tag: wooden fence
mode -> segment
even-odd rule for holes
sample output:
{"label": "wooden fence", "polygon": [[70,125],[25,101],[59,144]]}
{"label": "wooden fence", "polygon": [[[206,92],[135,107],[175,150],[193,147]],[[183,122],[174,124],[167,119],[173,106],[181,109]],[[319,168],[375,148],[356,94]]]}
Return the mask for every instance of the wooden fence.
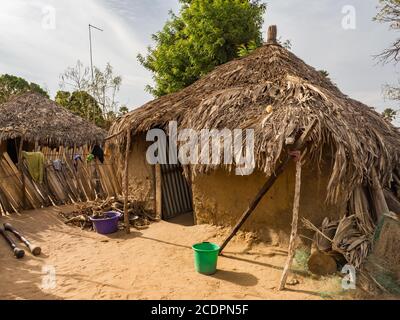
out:
{"label": "wooden fence", "polygon": [[[97,159],[90,162],[85,161],[91,149],[87,146],[79,148],[68,148],[60,147],[56,149],[51,149],[47,147],[38,147],[36,151],[42,152],[45,158],[43,183],[39,183],[34,181],[30,175],[25,160],[21,166],[14,164],[6,152],[0,154],[0,215],[7,215],[11,213],[51,206],[90,201],[100,198],[104,199],[111,196],[122,195],[120,176],[116,174],[115,161],[114,156],[105,154],[104,164]],[[54,160],[60,160],[61,166],[56,168],[53,164]],[[80,155],[79,160],[74,160],[74,155]]]}

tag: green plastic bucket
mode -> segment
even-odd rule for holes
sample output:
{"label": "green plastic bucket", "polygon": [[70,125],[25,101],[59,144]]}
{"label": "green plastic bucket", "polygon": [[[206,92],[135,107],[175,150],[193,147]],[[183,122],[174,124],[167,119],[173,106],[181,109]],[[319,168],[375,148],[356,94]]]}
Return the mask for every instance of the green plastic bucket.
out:
{"label": "green plastic bucket", "polygon": [[195,268],[197,272],[202,274],[209,275],[215,274],[217,270],[217,262],[220,249],[218,245],[212,243],[206,242],[193,245],[194,254]]}

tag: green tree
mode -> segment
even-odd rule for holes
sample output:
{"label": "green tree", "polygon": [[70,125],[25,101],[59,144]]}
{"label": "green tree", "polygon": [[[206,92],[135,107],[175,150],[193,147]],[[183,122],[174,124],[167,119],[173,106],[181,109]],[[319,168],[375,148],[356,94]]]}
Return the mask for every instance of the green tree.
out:
{"label": "green tree", "polygon": [[[147,86],[146,89],[156,97],[175,92],[191,84],[217,66],[225,63],[262,45],[262,34],[261,29],[266,5],[259,0],[178,0],[182,5],[178,16],[170,11],[170,17],[162,30],[152,36],[156,46],[149,48],[146,56],[138,55],[138,60],[144,67],[152,72],[155,83],[155,87]],[[246,51],[240,50],[246,47]]]}
{"label": "green tree", "polygon": [[106,123],[102,113],[102,111],[96,100],[90,94],[85,91],[76,91],[72,93],[65,91],[58,91],[56,95],[55,100],[58,104],[64,107],[72,112],[77,115],[89,121],[93,121],[97,126],[101,127],[106,128]]}
{"label": "green tree", "polygon": [[396,119],[398,111],[395,111],[395,110],[391,108],[388,108],[384,110],[382,114],[386,120],[390,121],[388,122],[392,122]]}
{"label": "green tree", "polygon": [[121,76],[114,75],[113,67],[108,63],[103,71],[96,67],[94,67],[94,78],[92,79],[90,68],[86,66],[84,66],[82,62],[78,60],[75,66],[67,68],[60,76],[60,89],[71,88],[73,91],[90,93],[100,107],[104,118],[108,120],[108,116],[112,120],[115,116],[118,110],[118,102],[115,100],[120,88],[122,81]]}
{"label": "green tree", "polygon": [[129,111],[128,107],[124,105],[120,107],[119,110],[119,115],[122,116],[128,113]]}
{"label": "green tree", "polygon": [[0,75],[0,103],[6,102],[14,95],[18,95],[27,92],[35,92],[40,94],[46,97],[49,97],[48,93],[37,84],[35,83],[30,83],[24,79],[19,77],[7,74],[2,74],[4,75]]}

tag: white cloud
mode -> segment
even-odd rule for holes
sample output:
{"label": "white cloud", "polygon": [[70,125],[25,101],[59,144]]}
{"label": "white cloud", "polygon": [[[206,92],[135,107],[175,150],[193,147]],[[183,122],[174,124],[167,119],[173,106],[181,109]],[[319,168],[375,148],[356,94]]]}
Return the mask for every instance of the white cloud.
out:
{"label": "white cloud", "polygon": [[[68,66],[73,65],[79,59],[89,65],[88,23],[94,24],[102,28],[104,32],[93,31],[94,64],[103,68],[108,61],[113,65],[116,73],[122,75],[123,79],[137,79],[133,81],[127,81],[123,83],[119,100],[123,103],[142,103],[151,97],[143,92],[144,85],[151,80],[150,75],[136,62],[136,55],[145,50],[145,44],[137,39],[136,34],[139,30],[133,30],[125,24],[124,20],[99,2],[94,0],[80,1],[76,0],[60,1],[42,0],[38,1],[11,0],[2,0],[0,4],[0,73],[12,73],[48,87],[53,96],[58,88],[59,76]],[[42,28],[43,13],[42,9],[47,6],[54,6],[56,15],[56,28],[52,30]]]}
{"label": "white cloud", "polygon": [[[88,23],[94,24],[104,29],[103,33],[93,31],[94,63],[102,68],[108,61],[115,67],[115,73],[123,75],[123,84],[119,97],[119,101],[131,107],[138,107],[153,97],[144,92],[145,85],[151,82],[151,75],[137,62],[136,57],[139,52],[145,52],[147,45],[151,44],[151,34],[161,29],[171,7],[176,13],[178,6],[178,0],[27,0],[0,0],[0,73],[9,73],[18,75],[48,87],[53,96],[58,88],[59,74],[79,59],[88,64],[89,60]],[[392,102],[384,101],[381,92],[382,85],[386,83],[395,83],[398,75],[390,64],[384,67],[376,64],[372,57],[391,43],[398,36],[393,32],[388,32],[388,26],[371,21],[376,12],[377,0],[266,0],[268,7],[264,29],[270,24],[277,24],[280,36],[293,41],[293,52],[317,69],[326,69],[343,92],[367,104],[380,108],[396,105]],[[342,9],[344,5],[352,5],[356,8],[357,24],[356,30],[344,30],[341,23],[343,18]],[[42,28],[42,8],[49,5],[56,9],[56,30],[47,30]]]}

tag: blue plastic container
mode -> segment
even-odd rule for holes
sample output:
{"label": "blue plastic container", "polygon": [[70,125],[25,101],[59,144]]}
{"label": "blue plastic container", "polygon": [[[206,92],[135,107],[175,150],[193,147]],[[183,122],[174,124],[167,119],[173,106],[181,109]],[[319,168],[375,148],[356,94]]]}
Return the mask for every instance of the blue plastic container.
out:
{"label": "blue plastic container", "polygon": [[90,219],[93,223],[95,229],[97,233],[105,235],[114,233],[118,231],[118,223],[119,219],[122,215],[121,213],[117,212],[108,212],[104,214],[104,218],[100,219],[90,218]]}

